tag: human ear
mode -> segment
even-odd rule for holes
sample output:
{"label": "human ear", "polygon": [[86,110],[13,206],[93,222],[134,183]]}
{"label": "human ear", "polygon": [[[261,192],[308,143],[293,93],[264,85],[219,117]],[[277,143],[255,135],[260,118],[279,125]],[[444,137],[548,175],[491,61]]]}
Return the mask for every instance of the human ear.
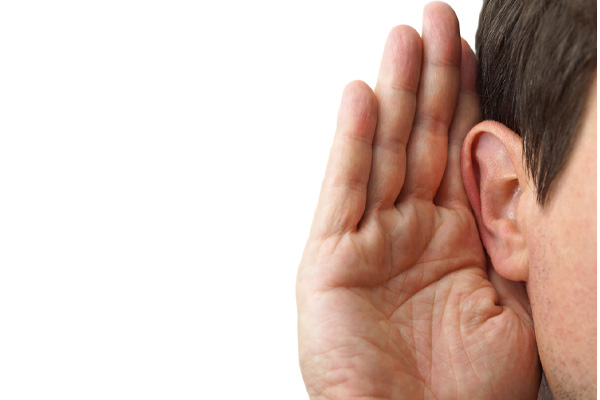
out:
{"label": "human ear", "polygon": [[522,140],[516,133],[498,122],[484,121],[475,126],[467,135],[463,144],[461,166],[464,186],[476,218],[481,238],[496,271],[504,278],[515,281],[526,281],[528,277],[528,267],[527,246],[524,231],[524,220],[520,217],[523,213],[524,203],[523,193],[528,190],[527,175],[524,170],[522,160]]}

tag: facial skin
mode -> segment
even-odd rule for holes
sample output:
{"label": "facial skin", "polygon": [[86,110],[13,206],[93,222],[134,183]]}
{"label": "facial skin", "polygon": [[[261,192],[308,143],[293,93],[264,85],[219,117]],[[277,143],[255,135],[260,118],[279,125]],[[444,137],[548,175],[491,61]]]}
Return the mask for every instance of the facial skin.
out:
{"label": "facial skin", "polygon": [[553,186],[548,200],[543,208],[537,203],[535,187],[523,163],[521,138],[506,126],[492,121],[481,122],[469,132],[463,146],[462,169],[465,188],[474,211],[482,240],[495,269],[502,277],[516,282],[525,281],[532,312],[539,355],[548,385],[556,399],[580,399],[595,398],[596,394],[596,169],[597,101],[595,79],[589,89],[586,107],[582,114],[576,141],[568,160]]}
{"label": "facial skin", "polygon": [[596,388],[596,277],[597,262],[596,247],[596,156],[597,120],[596,81],[590,91],[585,111],[583,115],[578,139],[563,173],[556,182],[548,204],[542,209],[536,205],[532,205],[533,212],[529,217],[524,213],[520,216],[527,225],[526,239],[529,247],[529,277],[527,288],[531,303],[539,353],[549,386],[556,398],[595,398]]}

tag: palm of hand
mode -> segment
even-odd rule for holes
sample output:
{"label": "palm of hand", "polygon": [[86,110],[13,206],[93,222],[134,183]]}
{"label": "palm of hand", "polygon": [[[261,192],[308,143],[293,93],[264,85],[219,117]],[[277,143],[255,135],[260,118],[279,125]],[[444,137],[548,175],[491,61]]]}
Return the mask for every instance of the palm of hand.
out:
{"label": "palm of hand", "polygon": [[[474,57],[464,42],[462,56],[454,37],[439,37],[439,32],[453,32],[460,41],[451,10],[444,5],[429,6],[429,23],[424,22],[424,64],[404,61],[421,57],[418,34],[401,26],[390,34],[374,96],[365,84],[351,84],[345,93],[338,121],[338,128],[311,234],[298,272],[297,289],[299,320],[300,363],[307,388],[312,398],[461,399],[510,399],[535,398],[540,373],[531,318],[517,298],[523,288],[503,280],[491,270],[489,277],[477,227],[462,185],[459,162],[462,137],[479,119],[479,104],[474,92]],[[458,48],[460,75],[447,61]],[[440,28],[425,40],[433,20]]]}
{"label": "palm of hand", "polygon": [[[525,391],[535,391],[531,384],[533,374],[517,374],[513,372],[533,370],[531,353],[536,350],[532,323],[510,308],[500,306],[497,292],[488,279],[485,267],[486,261],[472,214],[468,209],[454,210],[417,201],[404,203],[364,222],[363,231],[350,233],[322,244],[320,256],[330,274],[316,282],[309,277],[303,284],[313,286],[312,295],[305,299],[307,312],[314,313],[305,329],[311,338],[305,351],[317,357],[308,357],[314,365],[306,369],[321,374],[320,364],[329,364],[328,381],[323,388],[325,392],[335,393],[332,398],[349,398],[369,396],[373,398],[436,398],[513,399],[530,397]],[[359,275],[347,274],[351,270],[356,271],[362,268]],[[309,372],[304,377],[310,381],[311,377]]]}

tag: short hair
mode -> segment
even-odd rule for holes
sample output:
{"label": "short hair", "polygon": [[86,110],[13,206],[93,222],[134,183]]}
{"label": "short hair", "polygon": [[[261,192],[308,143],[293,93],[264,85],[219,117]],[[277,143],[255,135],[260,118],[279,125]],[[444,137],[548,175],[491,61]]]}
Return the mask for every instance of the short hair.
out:
{"label": "short hair", "polygon": [[481,99],[483,119],[501,122],[521,136],[523,140],[524,163],[537,189],[537,201],[542,207],[547,201],[552,184],[566,162],[575,142],[580,121],[596,66],[596,0],[484,0],[476,36],[476,50],[479,63],[478,78],[478,89]]}

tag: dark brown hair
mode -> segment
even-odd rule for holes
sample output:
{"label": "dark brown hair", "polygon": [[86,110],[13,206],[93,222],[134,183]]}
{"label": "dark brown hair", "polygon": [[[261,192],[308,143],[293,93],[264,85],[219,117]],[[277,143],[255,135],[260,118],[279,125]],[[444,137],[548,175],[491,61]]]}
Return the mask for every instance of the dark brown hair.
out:
{"label": "dark brown hair", "polygon": [[484,119],[499,121],[523,137],[523,152],[526,167],[537,188],[537,200],[543,206],[546,201],[553,182],[566,162],[575,141],[579,122],[596,66],[596,0],[484,0],[476,38],[476,46],[479,63],[478,84]]}

